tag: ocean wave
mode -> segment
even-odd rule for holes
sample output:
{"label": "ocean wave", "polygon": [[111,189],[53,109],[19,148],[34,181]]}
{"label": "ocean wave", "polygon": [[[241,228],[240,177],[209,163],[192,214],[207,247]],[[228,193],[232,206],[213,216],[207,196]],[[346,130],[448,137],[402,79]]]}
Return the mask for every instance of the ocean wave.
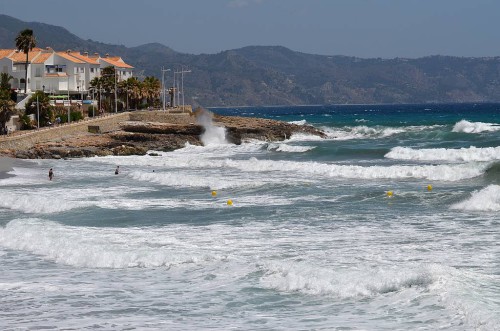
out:
{"label": "ocean wave", "polygon": [[286,141],[321,141],[325,139],[321,137],[315,135],[300,133],[295,133],[291,135],[291,137]]}
{"label": "ocean wave", "polygon": [[473,192],[468,199],[453,205],[450,209],[454,209],[468,211],[500,211],[500,186],[492,184],[481,190]]}
{"label": "ocean wave", "polygon": [[385,155],[386,158],[402,160],[434,161],[450,161],[457,162],[486,161],[500,160],[500,147],[477,148],[473,146],[468,148],[452,149],[441,148],[433,149],[416,149],[405,147],[393,147],[390,152]]}
{"label": "ocean wave", "polygon": [[403,133],[414,132],[418,132],[436,128],[441,126],[439,125],[434,125],[430,126],[418,126],[396,127],[392,127],[374,126],[376,127],[361,126],[337,128],[327,127],[322,128],[327,134],[330,139],[337,140],[369,139],[385,138],[391,136]]}
{"label": "ocean wave", "polygon": [[272,150],[280,152],[286,152],[301,153],[306,152],[315,148],[314,146],[296,146],[290,145],[283,143],[270,143],[267,148],[267,150]]}
{"label": "ocean wave", "polygon": [[344,299],[348,298],[371,297],[415,287],[426,288],[434,281],[432,270],[418,266],[411,268],[372,268],[367,268],[351,270],[342,269],[335,271],[329,269],[313,267],[303,263],[270,262],[260,266],[264,274],[260,280],[264,287],[284,292],[297,292],[310,295],[332,296]]}
{"label": "ocean wave", "polygon": [[455,124],[452,130],[452,132],[474,133],[491,132],[500,130],[500,125],[498,124],[490,123],[476,122],[472,122],[465,120],[461,120]]}
{"label": "ocean wave", "polygon": [[125,188],[120,186],[111,188],[62,190],[48,188],[44,189],[40,189],[35,192],[31,190],[24,190],[13,192],[0,191],[0,207],[7,209],[14,210],[30,214],[46,214],[59,213],[71,210],[83,208],[98,205],[100,198],[104,197],[109,198],[115,196],[122,196],[127,193],[142,192],[149,191],[149,188]]}
{"label": "ocean wave", "polygon": [[210,252],[204,249],[197,248],[176,239],[174,233],[167,233],[165,229],[115,228],[111,229],[101,228],[87,228],[66,226],[47,220],[33,219],[17,219],[10,222],[4,228],[0,228],[0,245],[6,248],[25,251],[35,254],[53,262],[79,267],[102,268],[134,268],[171,267],[186,264],[203,264],[226,260],[228,256]]}
{"label": "ocean wave", "polygon": [[307,121],[305,119],[303,120],[293,121],[287,122],[291,124],[302,125],[306,125]]}
{"label": "ocean wave", "polygon": [[[148,182],[171,187],[200,188],[215,189],[231,189],[245,187],[258,187],[271,182],[278,182],[277,180],[272,178],[257,180],[253,178],[246,179],[236,178],[222,174],[207,176],[206,172],[201,173],[187,172],[154,172],[134,171],[127,174],[134,180]],[[198,164],[199,168],[219,167],[223,166],[224,161],[208,163],[205,167],[204,164]]]}
{"label": "ocean wave", "polygon": [[330,164],[314,162],[279,161],[257,160],[255,157],[248,160],[227,160],[224,162],[226,166],[232,167],[251,172],[265,172],[274,171],[291,173],[289,172],[295,172],[301,175],[304,174],[353,179],[408,179],[412,178],[447,181],[455,181],[472,178],[482,175],[491,164],[485,163],[479,163],[431,165],[403,165],[381,166],[362,166]]}

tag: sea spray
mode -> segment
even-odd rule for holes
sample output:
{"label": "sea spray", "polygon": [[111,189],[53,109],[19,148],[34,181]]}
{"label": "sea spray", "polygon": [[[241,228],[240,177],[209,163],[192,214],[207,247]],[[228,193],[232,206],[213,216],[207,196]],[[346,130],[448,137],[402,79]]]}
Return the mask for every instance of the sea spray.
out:
{"label": "sea spray", "polygon": [[226,139],[226,130],[224,127],[213,125],[213,114],[207,111],[202,111],[197,117],[197,123],[203,126],[204,130],[203,134],[199,137],[204,145],[224,144],[228,144],[228,141]]}

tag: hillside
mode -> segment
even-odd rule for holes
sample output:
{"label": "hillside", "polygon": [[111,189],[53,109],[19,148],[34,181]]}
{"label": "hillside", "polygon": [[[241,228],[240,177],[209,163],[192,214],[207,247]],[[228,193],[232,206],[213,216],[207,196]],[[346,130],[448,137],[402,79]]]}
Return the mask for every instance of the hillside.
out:
{"label": "hillside", "polygon": [[[364,59],[352,57],[315,55],[296,52],[280,46],[252,46],[211,54],[196,55],[179,53],[161,44],[155,43],[134,47],[106,44],[90,40],[84,40],[61,27],[41,23],[25,22],[0,14],[0,48],[13,48],[15,36],[24,28],[33,28],[40,47],[48,46],[60,50],[68,49],[119,55],[136,68],[136,75],[141,76],[153,75],[159,77],[161,67],[178,69],[183,65],[188,67],[192,72],[183,76],[186,93],[186,102],[207,107],[211,106],[313,104],[393,103],[500,102],[500,57],[488,58],[465,58],[445,56],[432,56],[415,59]],[[172,83],[172,73],[168,71],[167,83]]]}

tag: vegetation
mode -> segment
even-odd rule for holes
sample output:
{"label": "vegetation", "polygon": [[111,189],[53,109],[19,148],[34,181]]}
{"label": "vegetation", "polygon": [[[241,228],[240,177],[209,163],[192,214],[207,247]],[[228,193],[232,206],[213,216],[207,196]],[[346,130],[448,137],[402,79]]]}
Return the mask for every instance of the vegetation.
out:
{"label": "vegetation", "polygon": [[3,72],[0,76],[0,130],[2,134],[7,132],[6,123],[10,120],[11,116],[15,114],[16,110],[15,109],[15,103],[12,99],[10,81],[13,77]]}
{"label": "vegetation", "polygon": [[55,119],[53,108],[50,104],[50,100],[48,96],[44,92],[40,91],[36,91],[28,100],[25,105],[25,115],[35,114],[35,121],[38,122],[40,127],[46,126],[54,123]]}
{"label": "vegetation", "polygon": [[26,54],[25,71],[25,81],[24,79],[25,87],[25,94],[27,91],[27,84],[28,80],[27,77],[28,73],[29,53],[36,45],[36,39],[33,34],[33,30],[29,29],[26,29],[21,31],[18,35],[15,40],[16,48]]}
{"label": "vegetation", "polygon": [[103,69],[101,76],[93,79],[90,83],[91,89],[97,92],[99,107],[105,111],[110,112],[114,111],[115,105],[115,83],[116,85],[116,93],[118,100],[116,102],[118,110],[127,109],[139,109],[143,107],[155,107],[159,105],[159,98],[161,94],[161,83],[156,77],[150,76],[141,81],[135,77],[119,82],[115,80],[115,69],[112,65]]}

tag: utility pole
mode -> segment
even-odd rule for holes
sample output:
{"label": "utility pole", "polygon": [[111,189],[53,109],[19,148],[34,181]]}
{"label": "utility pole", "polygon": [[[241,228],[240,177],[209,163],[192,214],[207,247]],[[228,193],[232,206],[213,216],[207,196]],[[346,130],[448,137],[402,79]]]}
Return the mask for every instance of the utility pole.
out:
{"label": "utility pole", "polygon": [[170,69],[164,69],[163,65],[161,70],[162,74],[162,95],[163,107],[163,111],[165,111],[166,110],[165,105],[166,101],[165,98],[166,98],[165,94],[166,89],[165,88],[165,84],[164,73],[172,70]]}
{"label": "utility pole", "polygon": [[37,94],[37,128],[38,130],[40,126],[39,123],[39,98]]}
{"label": "utility pole", "polygon": [[[183,77],[184,73],[189,73],[192,71],[190,70],[184,70],[184,66],[182,66],[180,71],[176,72],[179,74],[180,72],[181,76],[181,81],[182,99],[182,110],[184,111],[185,104],[184,103],[184,98],[183,81]],[[179,92],[180,94],[180,91]]]}
{"label": "utility pole", "polygon": [[117,73],[116,68],[114,68],[115,70],[114,69],[115,87],[114,91],[115,103],[115,113],[117,113]]}

